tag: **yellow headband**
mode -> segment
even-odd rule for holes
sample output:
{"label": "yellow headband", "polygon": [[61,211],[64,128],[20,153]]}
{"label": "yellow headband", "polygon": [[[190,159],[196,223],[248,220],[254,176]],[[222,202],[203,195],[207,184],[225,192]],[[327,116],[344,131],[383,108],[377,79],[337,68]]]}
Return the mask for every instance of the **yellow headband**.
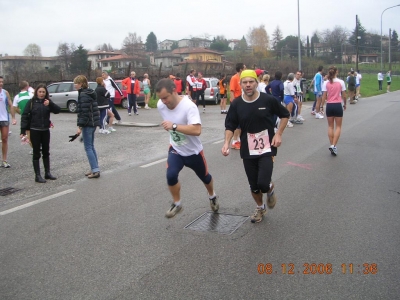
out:
{"label": "yellow headband", "polygon": [[249,77],[253,78],[257,80],[258,77],[257,76],[256,72],[253,70],[245,70],[241,72],[240,79],[241,80],[242,78]]}

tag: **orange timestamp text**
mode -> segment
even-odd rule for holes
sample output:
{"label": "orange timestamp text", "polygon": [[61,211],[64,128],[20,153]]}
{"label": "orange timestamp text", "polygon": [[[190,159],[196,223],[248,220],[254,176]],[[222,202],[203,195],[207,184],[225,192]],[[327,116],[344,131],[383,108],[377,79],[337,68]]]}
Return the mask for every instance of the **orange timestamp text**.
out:
{"label": "orange timestamp text", "polygon": [[[257,270],[259,274],[289,274],[287,275],[303,274],[307,275],[309,274],[313,275],[318,274],[330,274],[334,273],[334,266],[330,263],[304,263],[300,266],[297,266],[293,263],[288,263],[278,264],[274,265],[273,263],[259,263],[257,266]],[[374,275],[378,273],[378,265],[375,263],[364,263],[360,264],[348,263],[344,263],[340,265],[340,268],[335,269],[341,274],[362,274],[367,275],[369,274]]]}

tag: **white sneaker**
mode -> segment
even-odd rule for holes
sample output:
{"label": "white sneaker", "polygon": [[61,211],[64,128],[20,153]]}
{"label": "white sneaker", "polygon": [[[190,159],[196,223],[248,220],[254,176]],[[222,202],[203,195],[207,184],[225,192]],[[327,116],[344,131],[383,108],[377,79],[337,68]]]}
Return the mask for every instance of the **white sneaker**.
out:
{"label": "white sneaker", "polygon": [[289,120],[286,126],[286,127],[291,128],[293,127],[293,125]]}
{"label": "white sneaker", "polygon": [[315,116],[316,119],[322,119],[325,117],[319,113],[316,113]]}
{"label": "white sneaker", "polygon": [[122,120],[118,120],[117,123],[118,124],[122,124]]}
{"label": "white sneaker", "polygon": [[109,130],[105,129],[102,131],[102,134],[110,134],[111,132]]}
{"label": "white sneaker", "polygon": [[12,131],[9,131],[8,135],[10,136],[12,133]]}
{"label": "white sneaker", "polygon": [[112,127],[110,127],[109,126],[108,131],[112,132],[116,132],[117,130]]}
{"label": "white sneaker", "polygon": [[146,106],[145,107],[146,110],[152,109],[150,107]]}
{"label": "white sneaker", "polygon": [[102,134],[104,130],[103,129],[99,129],[99,133]]}
{"label": "white sneaker", "polygon": [[297,118],[297,120],[304,121],[306,120],[300,115],[298,115]]}
{"label": "white sneaker", "polygon": [[312,112],[311,110],[311,114],[314,115],[317,113],[313,110]]}
{"label": "white sneaker", "polygon": [[131,116],[131,113],[128,113],[129,116]]}

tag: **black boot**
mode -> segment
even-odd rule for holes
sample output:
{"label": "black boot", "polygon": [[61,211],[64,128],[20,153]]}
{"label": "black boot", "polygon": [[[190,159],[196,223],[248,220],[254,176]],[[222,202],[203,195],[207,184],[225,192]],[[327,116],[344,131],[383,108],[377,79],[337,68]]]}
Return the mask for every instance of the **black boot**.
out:
{"label": "black boot", "polygon": [[41,177],[40,170],[40,164],[39,160],[33,160],[33,164],[35,173],[35,182],[44,183],[47,181],[45,180]]}
{"label": "black boot", "polygon": [[50,163],[49,158],[43,158],[43,162],[45,170],[45,179],[56,180],[57,178],[53,176],[52,175],[50,172]]}

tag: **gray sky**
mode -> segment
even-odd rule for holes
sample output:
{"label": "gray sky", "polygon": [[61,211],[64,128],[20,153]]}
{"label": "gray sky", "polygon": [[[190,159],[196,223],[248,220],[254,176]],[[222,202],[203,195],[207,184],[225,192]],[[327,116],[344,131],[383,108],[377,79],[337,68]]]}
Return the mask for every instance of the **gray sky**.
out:
{"label": "gray sky", "polygon": [[[288,35],[297,35],[297,0],[264,1],[214,0],[187,1],[181,0],[156,1],[148,0],[40,0],[0,0],[1,26],[1,35],[0,54],[21,55],[28,44],[35,43],[41,47],[43,56],[55,56],[59,42],[81,44],[87,49],[94,50],[97,45],[107,43],[118,49],[129,32],[135,32],[145,41],[148,34],[153,31],[159,41],[166,39],[176,40],[193,36],[203,37],[205,33],[211,36],[222,35],[229,39],[234,38],[240,39],[243,35],[247,35],[249,28],[264,24],[270,37],[278,24],[281,29],[284,37]],[[334,1],[318,0],[300,0],[301,37],[311,36],[316,29],[320,31],[339,25],[351,31],[355,28],[355,17],[357,13],[366,30],[380,34],[381,13],[385,8],[400,4],[400,0],[338,0]],[[387,35],[390,28],[400,31],[400,6],[387,10],[383,15],[383,32]]]}

